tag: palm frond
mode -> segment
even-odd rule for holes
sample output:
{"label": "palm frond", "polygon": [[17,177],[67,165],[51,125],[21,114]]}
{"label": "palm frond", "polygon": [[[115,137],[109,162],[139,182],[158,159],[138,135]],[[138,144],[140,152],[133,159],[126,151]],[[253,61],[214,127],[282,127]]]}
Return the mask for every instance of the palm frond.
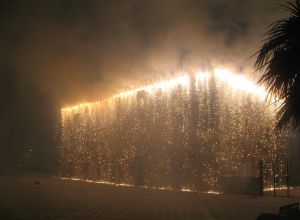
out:
{"label": "palm frond", "polygon": [[277,119],[276,129],[280,130],[281,129],[290,122],[291,122],[293,127],[295,128],[299,125],[300,121],[300,104],[299,106],[300,100],[300,84],[299,79],[293,86],[289,93],[287,97],[284,101],[279,108],[277,115],[278,121]]}
{"label": "palm frond", "polygon": [[299,97],[300,95],[300,88],[297,84],[300,79],[299,74],[300,76],[300,1],[295,2],[288,2],[288,5],[280,6],[290,13],[288,18],[281,19],[276,21],[269,26],[264,36],[264,43],[256,54],[257,58],[255,64],[258,71],[262,71],[262,75],[258,83],[265,85],[269,95],[274,96],[283,101],[283,102],[278,111],[277,117],[278,117],[276,128],[280,129],[291,120],[293,120],[294,129],[300,125],[300,119],[299,121],[300,114],[299,109],[295,106],[298,103],[294,100],[300,101]]}

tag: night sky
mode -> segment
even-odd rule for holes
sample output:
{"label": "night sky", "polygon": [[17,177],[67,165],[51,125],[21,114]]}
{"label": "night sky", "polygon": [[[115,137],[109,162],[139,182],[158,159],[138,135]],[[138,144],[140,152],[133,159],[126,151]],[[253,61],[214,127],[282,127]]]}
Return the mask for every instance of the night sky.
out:
{"label": "night sky", "polygon": [[134,0],[104,1],[72,0],[26,1],[0,0],[0,96],[1,100],[0,117],[0,169],[18,169],[51,170],[55,169],[55,153],[56,127],[59,121],[60,108],[80,102],[97,100],[111,95],[119,91],[170,78],[179,70],[208,70],[216,66],[220,66],[255,75],[253,68],[254,58],[250,58],[258,49],[262,42],[262,36],[267,26],[275,20],[286,15],[277,5],[287,1],[271,0],[267,1],[255,0],[163,0]]}

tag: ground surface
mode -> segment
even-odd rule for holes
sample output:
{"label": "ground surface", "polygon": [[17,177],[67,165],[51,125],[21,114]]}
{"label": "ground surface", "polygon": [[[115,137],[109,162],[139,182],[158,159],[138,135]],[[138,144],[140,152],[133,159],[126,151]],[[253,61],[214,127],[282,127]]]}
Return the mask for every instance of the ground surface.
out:
{"label": "ground surface", "polygon": [[[290,197],[292,198],[266,196],[262,197],[243,196],[233,195],[219,195],[203,194],[187,192],[176,192],[125,187],[119,187],[99,184],[56,179],[46,175],[38,175],[34,174],[28,175],[0,175],[0,220],[16,219],[37,220],[94,219],[111,219],[140,219],[144,220],[157,219],[165,220],[170,219],[247,219],[255,219],[259,213],[264,212],[277,213],[280,206],[293,202],[299,201],[300,197]],[[35,180],[40,180],[42,184],[38,185],[34,184]]]}

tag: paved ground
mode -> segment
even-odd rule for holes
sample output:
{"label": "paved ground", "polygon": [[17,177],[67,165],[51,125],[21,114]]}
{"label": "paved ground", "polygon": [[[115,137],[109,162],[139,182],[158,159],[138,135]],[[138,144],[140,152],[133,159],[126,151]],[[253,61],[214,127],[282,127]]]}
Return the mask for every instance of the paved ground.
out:
{"label": "paved ground", "polygon": [[[45,175],[0,175],[0,219],[7,220],[14,219],[35,220],[96,219],[140,219],[144,220],[157,219],[165,220],[174,219],[255,219],[260,212],[269,212],[274,213],[278,212],[278,208],[283,205],[300,200],[298,196],[290,198],[280,197],[273,198],[272,196],[256,197],[232,195],[219,195],[203,194],[187,192],[177,192],[125,187],[120,187],[90,183],[56,179]],[[40,180],[43,182],[39,185],[34,185],[35,180]]]}

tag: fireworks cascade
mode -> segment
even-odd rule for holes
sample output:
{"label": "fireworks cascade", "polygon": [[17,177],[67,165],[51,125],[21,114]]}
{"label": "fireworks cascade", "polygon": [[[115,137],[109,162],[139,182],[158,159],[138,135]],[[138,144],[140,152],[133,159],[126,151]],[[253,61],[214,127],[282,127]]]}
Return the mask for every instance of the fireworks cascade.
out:
{"label": "fireworks cascade", "polygon": [[287,133],[275,133],[273,129],[275,118],[275,109],[265,100],[266,96],[265,90],[242,77],[234,75],[226,71],[216,70],[213,74],[203,73],[190,76],[186,75],[167,81],[121,93],[105,100],[68,107],[61,110],[61,118],[59,152],[59,175],[65,177],[114,183],[150,187],[174,189],[189,189],[197,191],[220,191],[222,177],[258,176],[258,161],[262,160],[265,164],[263,171],[265,174],[272,172],[272,161],[285,159],[287,154]]}

